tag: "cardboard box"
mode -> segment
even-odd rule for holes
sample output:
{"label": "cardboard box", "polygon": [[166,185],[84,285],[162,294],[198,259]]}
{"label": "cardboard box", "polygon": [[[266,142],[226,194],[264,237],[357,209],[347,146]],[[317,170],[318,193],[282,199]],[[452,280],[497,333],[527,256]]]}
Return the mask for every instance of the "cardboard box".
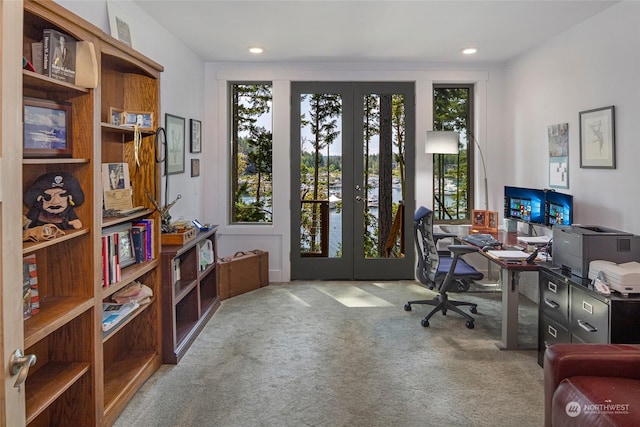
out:
{"label": "cardboard box", "polygon": [[252,250],[254,251],[238,252],[231,256],[219,258],[217,267],[219,288],[220,296],[221,300],[229,298],[269,285],[269,273],[268,252],[259,250]]}

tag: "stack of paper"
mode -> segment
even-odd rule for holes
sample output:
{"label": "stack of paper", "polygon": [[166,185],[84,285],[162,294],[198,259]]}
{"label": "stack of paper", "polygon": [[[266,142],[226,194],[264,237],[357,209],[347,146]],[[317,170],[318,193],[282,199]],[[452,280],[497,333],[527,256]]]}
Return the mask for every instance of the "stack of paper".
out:
{"label": "stack of paper", "polygon": [[523,251],[513,250],[490,250],[486,252],[488,255],[497,259],[506,260],[525,260],[531,255],[528,253]]}
{"label": "stack of paper", "polygon": [[518,236],[517,240],[526,244],[537,245],[543,245],[548,243],[551,239],[551,237],[547,236]]}

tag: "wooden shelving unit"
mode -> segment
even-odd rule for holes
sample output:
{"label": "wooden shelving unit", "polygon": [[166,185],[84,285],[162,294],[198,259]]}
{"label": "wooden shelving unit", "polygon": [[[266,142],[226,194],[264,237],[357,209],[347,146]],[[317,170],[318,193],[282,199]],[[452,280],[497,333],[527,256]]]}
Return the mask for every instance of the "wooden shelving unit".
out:
{"label": "wooden shelving unit", "polygon": [[[132,129],[108,124],[110,107],[128,111],[149,111],[158,119],[161,65],[145,57],[52,1],[46,0],[25,0],[23,14],[23,55],[29,59],[31,43],[41,41],[44,28],[53,28],[80,40],[94,43],[99,69],[99,87],[87,89],[28,71],[22,72],[23,96],[69,103],[73,120],[69,135],[73,143],[71,158],[24,158],[22,162],[22,180],[24,189],[29,188],[44,173],[67,173],[77,178],[85,195],[85,202],[74,208],[83,225],[80,230],[65,230],[65,235],[49,241],[25,242],[22,248],[23,255],[36,254],[40,303],[40,312],[24,322],[24,354],[36,354],[37,362],[30,370],[25,384],[26,398],[25,422],[29,425],[111,425],[136,391],[161,364],[161,311],[159,294],[161,289],[159,216],[145,192],[158,196],[160,178],[155,159],[154,131],[141,134],[143,150],[136,160]],[[142,219],[155,219],[153,230],[155,258],[123,269],[121,280],[107,287],[102,284],[101,234],[104,227]],[[128,163],[131,171],[134,205],[147,208],[129,217],[102,218],[102,202],[101,163]],[[114,293],[137,280],[153,289],[154,297],[106,334],[102,330],[102,303],[110,300]]]}
{"label": "wooden shelving unit", "polygon": [[[163,362],[174,364],[178,363],[209,319],[220,305],[220,298],[216,268],[216,226],[207,231],[199,232],[194,239],[183,245],[175,245],[163,246],[161,257],[163,285],[162,294],[163,316]],[[207,240],[211,241],[214,255],[212,263],[206,266],[201,266],[199,253],[201,245]]]}

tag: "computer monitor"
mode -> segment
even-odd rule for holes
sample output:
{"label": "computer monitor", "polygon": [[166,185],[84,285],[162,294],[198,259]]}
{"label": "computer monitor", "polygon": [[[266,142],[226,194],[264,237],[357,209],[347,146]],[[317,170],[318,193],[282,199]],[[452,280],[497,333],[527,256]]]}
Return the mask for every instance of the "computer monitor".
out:
{"label": "computer monitor", "polygon": [[560,193],[553,190],[547,190],[545,197],[545,224],[549,226],[557,225],[571,225],[573,221],[573,196],[571,195]]}
{"label": "computer monitor", "polygon": [[504,218],[508,218],[520,220],[526,222],[538,224],[545,224],[545,192],[542,190],[527,188],[509,186],[505,186],[504,193]]}

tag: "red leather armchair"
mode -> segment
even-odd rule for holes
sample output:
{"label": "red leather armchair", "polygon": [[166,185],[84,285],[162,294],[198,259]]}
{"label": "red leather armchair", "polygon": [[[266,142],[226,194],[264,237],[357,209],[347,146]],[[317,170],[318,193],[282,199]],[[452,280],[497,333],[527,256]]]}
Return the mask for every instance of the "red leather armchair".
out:
{"label": "red leather armchair", "polygon": [[640,345],[610,344],[556,344],[546,348],[544,364],[545,427],[573,426],[640,426]]}

